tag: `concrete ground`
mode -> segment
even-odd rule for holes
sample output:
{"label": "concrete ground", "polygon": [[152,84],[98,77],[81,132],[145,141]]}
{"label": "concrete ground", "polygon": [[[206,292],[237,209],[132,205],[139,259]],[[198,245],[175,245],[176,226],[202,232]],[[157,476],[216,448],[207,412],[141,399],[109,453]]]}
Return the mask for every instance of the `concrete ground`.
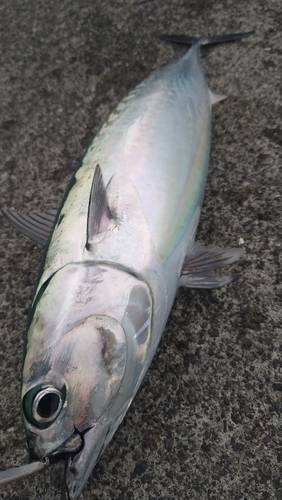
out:
{"label": "concrete ground", "polygon": [[[167,44],[156,37],[159,33],[202,35],[255,30],[255,35],[243,41],[203,49],[203,63],[210,86],[215,91],[228,94],[228,99],[214,107],[210,169],[197,240],[208,245],[225,246],[238,245],[239,238],[244,238],[245,258],[225,270],[235,278],[230,286],[214,291],[196,291],[185,289],[179,291],[159,348],[142,386],[116,435],[89,480],[81,496],[85,500],[161,499],[220,500],[282,499],[282,435],[281,220],[281,168],[282,148],[281,55],[282,5],[279,0],[264,0],[118,1],[0,0],[1,49],[0,54],[1,206],[30,213],[56,207],[60,204],[64,191],[88,144],[114,106],[138,83],[158,68],[184,53],[184,47]],[[28,459],[20,407],[20,383],[25,325],[43,250],[19,234],[1,218],[0,380],[0,469],[25,463]],[[61,462],[32,477],[0,489],[0,500],[65,499],[64,468]]]}

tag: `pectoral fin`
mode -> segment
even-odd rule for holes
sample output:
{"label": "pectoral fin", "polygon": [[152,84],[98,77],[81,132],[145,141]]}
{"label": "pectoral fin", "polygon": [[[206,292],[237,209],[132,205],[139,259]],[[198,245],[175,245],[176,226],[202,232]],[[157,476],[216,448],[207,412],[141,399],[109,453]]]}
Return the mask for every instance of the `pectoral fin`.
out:
{"label": "pectoral fin", "polygon": [[218,248],[220,247],[209,248],[194,242],[192,246],[188,251],[184,261],[181,275],[179,285],[194,288],[218,288],[227,284],[233,279],[228,276],[223,276],[214,272],[215,269],[231,263],[239,259],[244,254],[244,250],[237,248]]}
{"label": "pectoral fin", "polygon": [[57,209],[52,209],[44,213],[27,215],[29,214],[22,214],[2,209],[2,213],[6,220],[23,234],[42,246],[45,246],[49,240],[53,230],[57,213]]}

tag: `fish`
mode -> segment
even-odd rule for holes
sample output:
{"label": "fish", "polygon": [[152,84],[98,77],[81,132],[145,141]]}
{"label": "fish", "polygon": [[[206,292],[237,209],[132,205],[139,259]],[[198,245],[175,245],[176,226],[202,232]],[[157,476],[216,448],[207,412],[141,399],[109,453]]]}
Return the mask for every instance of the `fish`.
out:
{"label": "fish", "polygon": [[191,48],[179,59],[156,71],[133,90],[116,108],[98,132],[70,183],[59,208],[32,215],[2,210],[4,217],[20,231],[46,248],[28,320],[22,375],[21,404],[31,464],[0,472],[0,484],[37,472],[54,460],[64,458],[66,462],[65,477],[68,499],[74,500],[78,498],[95,465],[111,440],[139,388],[157,349],[179,286],[211,289],[227,285],[233,278],[219,274],[215,270],[240,258],[244,254],[241,248],[209,248],[195,241],[207,177],[211,135],[211,107],[227,97],[210,91],[201,67],[200,50],[202,45],[244,38],[253,32],[206,38],[164,36],[166,40],[190,44]]}

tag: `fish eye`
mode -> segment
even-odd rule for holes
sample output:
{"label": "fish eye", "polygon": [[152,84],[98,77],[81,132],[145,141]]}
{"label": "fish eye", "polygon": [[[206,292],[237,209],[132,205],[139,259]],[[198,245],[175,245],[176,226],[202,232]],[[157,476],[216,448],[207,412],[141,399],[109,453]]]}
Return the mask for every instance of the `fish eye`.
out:
{"label": "fish eye", "polygon": [[56,417],[60,411],[63,403],[61,393],[56,389],[52,387],[48,387],[39,392],[35,397],[33,403],[32,408],[33,418],[39,423],[45,423],[52,422]]}
{"label": "fish eye", "polygon": [[63,406],[65,398],[65,387],[62,391],[52,386],[48,386],[40,386],[32,389],[24,396],[23,403],[23,408],[26,418],[33,424],[39,427],[48,427],[58,416]]}

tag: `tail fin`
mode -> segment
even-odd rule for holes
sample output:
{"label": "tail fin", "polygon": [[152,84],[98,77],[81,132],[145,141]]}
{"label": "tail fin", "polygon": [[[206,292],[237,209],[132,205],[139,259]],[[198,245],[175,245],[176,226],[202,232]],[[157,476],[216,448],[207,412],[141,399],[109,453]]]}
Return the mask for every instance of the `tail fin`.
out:
{"label": "tail fin", "polygon": [[208,45],[227,42],[236,40],[244,38],[254,34],[254,31],[244,33],[232,34],[208,37],[195,37],[172,35],[161,35],[159,36],[161,39],[166,41],[180,43],[192,45]]}

